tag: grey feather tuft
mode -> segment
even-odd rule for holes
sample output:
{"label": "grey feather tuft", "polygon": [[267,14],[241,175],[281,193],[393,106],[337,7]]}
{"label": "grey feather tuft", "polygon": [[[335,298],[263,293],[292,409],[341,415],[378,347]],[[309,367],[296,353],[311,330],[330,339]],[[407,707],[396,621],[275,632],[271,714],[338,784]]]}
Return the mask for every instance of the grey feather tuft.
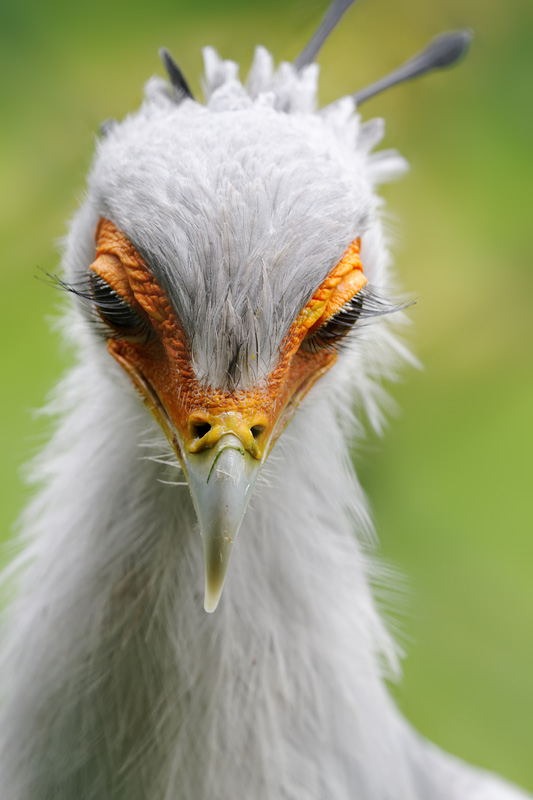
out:
{"label": "grey feather tuft", "polygon": [[172,85],[181,99],[189,98],[190,99],[194,99],[193,95],[185,78],[179,67],[169,52],[166,48],[160,48],[159,53]]}
{"label": "grey feather tuft", "polygon": [[108,118],[101,123],[98,130],[100,135],[104,138],[108,136],[111,131],[118,125],[118,121],[113,118]]}
{"label": "grey feather tuft", "polygon": [[472,31],[466,30],[441,34],[433,39],[427,48],[406,62],[387,76],[356,92],[352,96],[357,105],[392,86],[429,72],[433,70],[451,66],[464,56],[467,51],[472,38]]}
{"label": "grey feather tuft", "polygon": [[328,8],[324,17],[320,25],[307,45],[295,60],[294,65],[297,70],[300,70],[314,61],[321,48],[344,14],[348,9],[357,0],[334,0]]}

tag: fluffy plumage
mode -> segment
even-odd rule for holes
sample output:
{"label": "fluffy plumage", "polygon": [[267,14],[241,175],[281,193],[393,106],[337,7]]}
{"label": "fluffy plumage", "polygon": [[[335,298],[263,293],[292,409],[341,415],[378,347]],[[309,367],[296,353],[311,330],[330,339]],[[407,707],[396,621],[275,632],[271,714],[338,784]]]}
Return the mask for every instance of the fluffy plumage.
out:
{"label": "fluffy plumage", "polygon": [[[376,428],[380,423],[381,384],[407,356],[388,321],[357,329],[330,372],[315,385],[267,461],[243,524],[221,606],[213,616],[202,611],[201,543],[187,486],[166,440],[93,329],[82,304],[67,315],[65,329],[78,345],[80,362],[58,389],[51,411],[60,418],[55,435],[35,466],[35,480],[43,485],[23,519],[25,550],[10,571],[19,585],[5,628],[0,678],[4,698],[0,722],[0,795],[3,800],[105,800],[227,800],[232,797],[259,800],[518,800],[522,793],[439,752],[413,732],[389,699],[382,677],[397,674],[398,650],[377,612],[370,587],[380,574],[369,554],[372,531],[363,495],[348,457],[348,435],[361,425],[348,411],[355,400],[358,421],[364,410]],[[206,51],[206,108],[186,98],[178,104],[163,81],[152,79],[141,111],[106,129],[89,178],[87,196],[71,227],[64,260],[67,282],[83,283],[94,254],[94,232],[98,216],[108,216],[135,244],[167,292],[191,340],[194,370],[204,384],[251,386],[271,370],[290,323],[354,238],[361,235],[364,270],[372,285],[386,292],[392,283],[374,186],[404,169],[404,161],[394,153],[371,154],[383,132],[379,121],[362,124],[349,97],[315,114],[317,68],[272,67],[271,55],[259,48],[245,89],[238,81],[236,65]]]}

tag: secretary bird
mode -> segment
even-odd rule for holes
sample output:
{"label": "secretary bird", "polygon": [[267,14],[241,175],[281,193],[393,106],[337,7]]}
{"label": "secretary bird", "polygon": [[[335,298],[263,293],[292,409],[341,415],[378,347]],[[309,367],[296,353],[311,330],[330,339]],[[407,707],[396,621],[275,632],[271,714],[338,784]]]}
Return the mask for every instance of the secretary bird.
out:
{"label": "secretary bird", "polygon": [[381,384],[408,355],[393,332],[399,304],[390,300],[391,266],[385,243],[376,186],[403,171],[406,162],[393,151],[373,152],[383,135],[381,120],[362,121],[356,109],[365,99],[395,83],[455,62],[468,46],[468,32],[445,34],[387,78],[316,112],[317,52],[351,1],[334,0],[315,36],[294,63],[274,67],[270,53],[258,48],[245,86],[238,80],[237,65],[205,49],[205,104],[195,100],[181,71],[165,49],[161,55],[171,82],[151,78],[139,112],[103,126],[83,203],[70,228],[59,285],[73,297],[64,328],[76,343],[79,361],[56,391],[57,431],[37,463],[37,479],[44,484],[24,517],[24,551],[4,577],[18,583],[6,616],[1,659],[0,796],[1,800],[516,800],[524,793],[439,751],[410,728],[389,697],[383,678],[397,671],[398,651],[377,611],[370,587],[377,570],[369,554],[370,525],[365,500],[348,456],[353,407],[379,428]]}

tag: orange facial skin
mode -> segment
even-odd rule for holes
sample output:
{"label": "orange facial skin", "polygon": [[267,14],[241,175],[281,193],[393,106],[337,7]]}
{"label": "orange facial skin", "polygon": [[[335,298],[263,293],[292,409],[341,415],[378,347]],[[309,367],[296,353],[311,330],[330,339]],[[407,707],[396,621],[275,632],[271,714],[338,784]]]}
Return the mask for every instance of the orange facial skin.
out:
{"label": "orange facial skin", "polygon": [[194,373],[188,340],[164,291],[156,282],[144,260],[129,241],[109,220],[100,219],[96,232],[96,257],[90,269],[103,279],[140,315],[148,319],[155,334],[145,341],[110,336],[107,346],[110,353],[126,369],[150,410],[161,424],[181,461],[183,448],[189,453],[195,453],[215,445],[223,434],[234,433],[252,457],[261,460],[287,424],[300,401],[311,387],[337,360],[337,352],[331,348],[310,352],[300,347],[305,336],[322,325],[359,291],[366,282],[359,257],[360,239],[353,243],[295,320],[282,344],[279,361],[269,376],[261,380],[250,390],[225,391],[199,384]]}

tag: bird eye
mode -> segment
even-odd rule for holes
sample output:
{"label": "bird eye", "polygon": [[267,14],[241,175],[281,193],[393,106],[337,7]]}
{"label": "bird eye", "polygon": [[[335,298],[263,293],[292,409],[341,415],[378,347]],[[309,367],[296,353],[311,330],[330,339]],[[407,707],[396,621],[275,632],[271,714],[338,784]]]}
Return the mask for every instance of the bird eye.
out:
{"label": "bird eye", "polygon": [[305,350],[309,352],[315,353],[321,349],[332,349],[345,337],[361,316],[363,311],[365,297],[363,289],[357,294],[337,312],[318,328],[309,332],[303,341],[301,347]]}
{"label": "bird eye", "polygon": [[137,312],[99,275],[91,270],[90,275],[91,298],[100,317],[121,337],[130,341],[141,342],[147,341],[150,337],[152,330],[147,320]]}
{"label": "bird eye", "polygon": [[315,353],[322,349],[333,349],[349,334],[356,324],[360,325],[375,318],[392,313],[406,308],[411,303],[401,302],[392,302],[381,295],[379,291],[367,284],[324,323],[315,329],[311,329],[300,345],[305,351]]}

